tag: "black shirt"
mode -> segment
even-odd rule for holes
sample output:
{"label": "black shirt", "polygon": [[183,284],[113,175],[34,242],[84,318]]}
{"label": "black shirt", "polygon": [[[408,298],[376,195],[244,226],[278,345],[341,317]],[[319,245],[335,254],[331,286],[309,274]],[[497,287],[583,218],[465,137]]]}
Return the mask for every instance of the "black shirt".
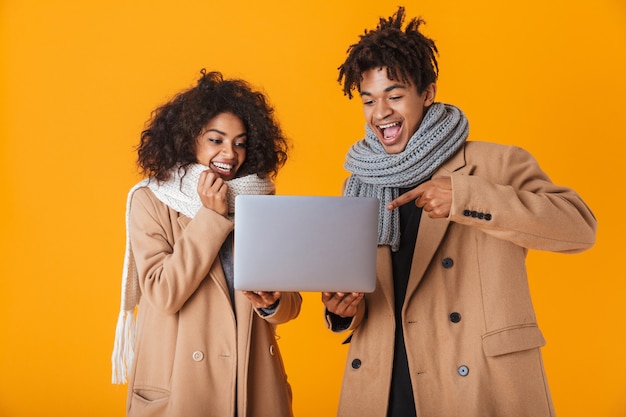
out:
{"label": "black shirt", "polygon": [[[392,257],[396,328],[395,335],[394,354],[391,385],[389,398],[388,417],[409,417],[416,416],[415,405],[404,340],[401,314],[405,298],[415,246],[422,210],[411,201],[399,207],[400,223],[400,245],[398,251],[392,253]],[[400,194],[409,190],[401,189]]]}

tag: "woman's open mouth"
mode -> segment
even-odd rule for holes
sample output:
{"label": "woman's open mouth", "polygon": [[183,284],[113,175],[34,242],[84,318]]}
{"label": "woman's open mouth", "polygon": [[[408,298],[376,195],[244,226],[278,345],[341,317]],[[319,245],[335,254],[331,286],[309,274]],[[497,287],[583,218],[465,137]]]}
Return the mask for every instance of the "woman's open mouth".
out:
{"label": "woman's open mouth", "polygon": [[213,166],[213,171],[217,173],[219,175],[227,177],[230,176],[235,165],[222,162],[211,162],[212,168]]}

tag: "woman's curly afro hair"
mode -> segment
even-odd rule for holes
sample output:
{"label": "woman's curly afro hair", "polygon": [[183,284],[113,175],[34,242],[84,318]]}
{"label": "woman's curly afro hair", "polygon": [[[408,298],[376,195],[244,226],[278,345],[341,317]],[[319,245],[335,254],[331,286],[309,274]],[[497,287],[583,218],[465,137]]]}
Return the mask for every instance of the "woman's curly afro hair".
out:
{"label": "woman's curly afro hair", "polygon": [[347,49],[348,56],[344,63],[339,67],[338,83],[343,83],[343,93],[351,99],[353,90],[359,91],[359,87],[363,73],[371,69],[386,67],[388,78],[394,80],[409,81],[415,85],[420,93],[429,85],[437,80],[438,74],[438,65],[436,57],[438,51],[433,40],[425,36],[419,32],[420,25],[426,23],[420,18],[413,18],[402,32],[402,27],[405,17],[404,7],[399,7],[396,13],[387,19],[381,17],[375,30],[365,30],[358,43],[352,45]]}
{"label": "woman's curly afro hair", "polygon": [[246,81],[238,79],[224,79],[220,72],[207,72],[203,69],[196,86],[180,93],[167,103],[154,110],[145,130],[142,131],[140,143],[137,147],[138,155],[137,162],[142,174],[160,181],[170,179],[171,169],[180,167],[184,170],[191,164],[197,163],[196,154],[196,139],[206,124],[214,117],[221,113],[229,112],[241,118],[247,133],[246,159],[237,173],[239,177],[251,174],[257,174],[262,177],[268,176],[275,177],[280,167],[285,164],[287,157],[288,143],[274,115],[274,110],[262,93],[253,89]]}

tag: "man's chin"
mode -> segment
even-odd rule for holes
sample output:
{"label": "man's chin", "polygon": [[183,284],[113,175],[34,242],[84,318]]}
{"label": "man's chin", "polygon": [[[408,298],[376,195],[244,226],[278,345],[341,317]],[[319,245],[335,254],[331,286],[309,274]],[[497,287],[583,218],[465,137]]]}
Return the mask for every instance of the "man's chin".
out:
{"label": "man's chin", "polygon": [[386,153],[391,154],[396,154],[400,153],[404,151],[406,147],[406,144],[400,141],[394,140],[390,141],[386,141],[382,140],[379,139]]}

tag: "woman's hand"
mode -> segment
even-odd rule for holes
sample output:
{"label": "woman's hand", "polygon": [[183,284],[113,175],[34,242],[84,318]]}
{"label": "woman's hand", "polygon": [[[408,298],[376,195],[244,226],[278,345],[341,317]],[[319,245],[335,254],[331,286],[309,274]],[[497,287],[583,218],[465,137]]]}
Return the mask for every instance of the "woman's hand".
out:
{"label": "woman's hand", "polygon": [[228,216],[228,196],[227,198],[228,187],[220,176],[209,170],[205,170],[200,175],[198,183],[197,191],[203,206],[212,210],[224,216]]}
{"label": "woman's hand", "polygon": [[242,291],[245,296],[249,299],[254,308],[259,309],[267,309],[274,306],[277,303],[281,296],[281,292],[252,291]]}

